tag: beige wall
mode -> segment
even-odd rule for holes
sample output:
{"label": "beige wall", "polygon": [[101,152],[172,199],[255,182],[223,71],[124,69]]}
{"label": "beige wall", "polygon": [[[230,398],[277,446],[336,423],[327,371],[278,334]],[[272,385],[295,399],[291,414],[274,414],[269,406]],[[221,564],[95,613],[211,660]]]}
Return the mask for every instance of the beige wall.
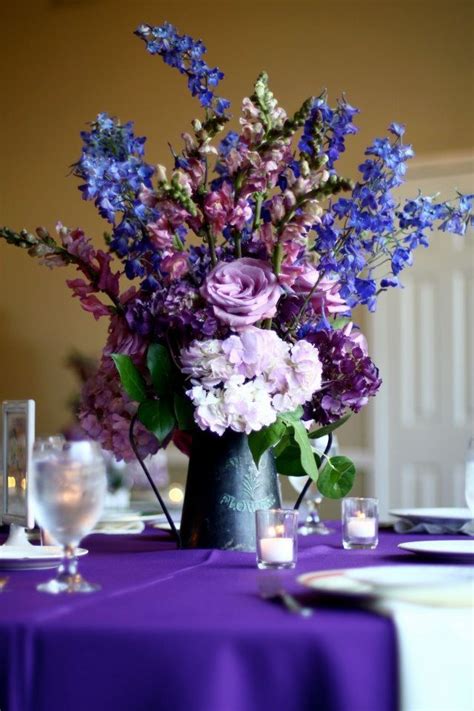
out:
{"label": "beige wall", "polygon": [[[250,92],[253,80],[263,67],[269,72],[273,89],[283,105],[293,111],[303,99],[327,86],[333,98],[345,90],[350,102],[361,108],[360,134],[352,140],[346,170],[353,173],[364,147],[394,119],[408,123],[408,137],[419,154],[458,150],[472,146],[472,2],[459,0],[330,2],[293,0],[188,1],[98,0],[2,0],[0,12],[2,62],[0,72],[0,126],[2,139],[0,181],[0,223],[19,228],[45,224],[52,228],[58,218],[71,227],[79,225],[99,236],[104,227],[91,204],[81,202],[75,179],[67,177],[68,167],[80,154],[79,130],[101,110],[135,121],[138,134],[149,136],[148,159],[154,162],[168,160],[167,140],[179,145],[179,134],[200,111],[188,96],[183,79],[156,58],[151,58],[131,32],[141,21],[158,24],[167,18],[186,33],[203,38],[209,50],[209,63],[217,64],[227,73],[221,93],[233,101],[235,114],[241,98]],[[74,347],[92,355],[99,352],[104,336],[104,325],[83,312],[64,286],[65,270],[49,272],[22,254],[0,243],[0,398],[33,397],[37,402],[38,432],[57,431],[67,418],[66,401],[75,383],[64,367],[65,355]],[[364,442],[364,420],[356,418],[344,436],[353,444]]]}

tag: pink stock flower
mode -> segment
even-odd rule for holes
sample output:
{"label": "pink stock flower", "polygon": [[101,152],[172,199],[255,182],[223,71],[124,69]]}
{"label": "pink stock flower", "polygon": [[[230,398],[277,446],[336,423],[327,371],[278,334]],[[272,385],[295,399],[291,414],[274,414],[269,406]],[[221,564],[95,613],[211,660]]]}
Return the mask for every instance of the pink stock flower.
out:
{"label": "pink stock flower", "polygon": [[240,198],[232,212],[229,220],[229,224],[236,227],[238,230],[242,230],[246,224],[253,216],[253,212],[248,202],[244,199]]}
{"label": "pink stock flower", "polygon": [[275,245],[277,241],[277,236],[270,222],[261,225],[257,233],[258,237],[265,246],[269,255],[271,255],[273,251]]}
{"label": "pink stock flower", "polygon": [[153,208],[157,205],[158,199],[154,191],[150,189],[143,184],[138,194],[138,198],[145,206]]}
{"label": "pink stock flower", "polygon": [[189,266],[187,254],[183,252],[174,252],[168,255],[162,260],[161,265],[162,269],[167,272],[171,280],[175,280],[180,278],[186,274],[189,270]]}
{"label": "pink stock flower", "polygon": [[56,226],[56,229],[61,239],[63,245],[70,254],[77,257],[86,264],[89,264],[95,255],[95,250],[90,240],[81,229],[71,230],[58,222]]}
{"label": "pink stock flower", "polygon": [[291,257],[287,257],[285,255],[278,278],[280,283],[290,287],[294,285],[295,281],[299,278],[306,268],[306,264],[302,263]]}
{"label": "pink stock flower", "polygon": [[67,286],[73,291],[73,295],[79,298],[82,308],[93,315],[96,320],[103,316],[110,316],[111,308],[102,303],[94,293],[95,289],[89,284],[82,279],[66,280]]}
{"label": "pink stock flower", "polygon": [[[144,359],[148,344],[137,332],[130,329],[125,319],[121,316],[117,314],[113,314],[110,321],[109,333],[107,341],[103,352],[104,356],[109,356],[115,353],[119,353],[131,356],[136,364],[140,364]],[[109,364],[113,365],[112,360]]]}
{"label": "pink stock flower", "polygon": [[324,311],[330,314],[341,313],[348,311],[349,307],[339,293],[340,285],[338,281],[329,277],[324,277],[320,278],[319,271],[310,265],[306,265],[305,271],[297,278],[293,286],[294,291],[299,295],[306,296],[313,288],[317,284],[314,292],[311,298],[311,304],[315,312],[319,314]]}
{"label": "pink stock flower", "polygon": [[208,194],[205,200],[204,207],[204,211],[207,217],[210,221],[214,232],[221,232],[228,222],[234,206],[233,202],[232,189],[228,183],[224,183],[222,187]]}
{"label": "pink stock flower", "polygon": [[197,190],[202,183],[204,179],[205,175],[205,164],[201,161],[195,158],[189,158],[187,162],[187,166],[186,171],[189,177],[191,185],[194,190]]}
{"label": "pink stock flower", "polygon": [[342,331],[344,335],[352,340],[352,342],[360,347],[364,355],[367,356],[368,354],[368,346],[366,338],[362,332],[355,330],[353,322],[349,322],[343,327]]}
{"label": "pink stock flower", "polygon": [[278,224],[284,216],[286,211],[282,195],[277,195],[272,198],[269,208],[273,224]]}
{"label": "pink stock flower", "polygon": [[110,296],[116,298],[119,296],[119,282],[120,278],[119,273],[111,273],[110,264],[112,261],[112,256],[103,252],[102,250],[97,250],[96,259],[99,267],[98,272],[98,281],[97,285],[100,290],[105,292]]}
{"label": "pink stock flower", "polygon": [[173,240],[173,232],[166,217],[160,216],[156,222],[147,224],[146,228],[150,238],[152,245],[159,249],[165,249],[171,247]]}
{"label": "pink stock flower", "polygon": [[216,317],[223,323],[228,325],[234,330],[238,331],[262,319],[274,317],[276,310],[276,306],[281,294],[281,289],[269,264],[265,261],[252,258],[241,258],[229,263],[220,263],[209,273],[201,290],[201,294],[212,306]]}

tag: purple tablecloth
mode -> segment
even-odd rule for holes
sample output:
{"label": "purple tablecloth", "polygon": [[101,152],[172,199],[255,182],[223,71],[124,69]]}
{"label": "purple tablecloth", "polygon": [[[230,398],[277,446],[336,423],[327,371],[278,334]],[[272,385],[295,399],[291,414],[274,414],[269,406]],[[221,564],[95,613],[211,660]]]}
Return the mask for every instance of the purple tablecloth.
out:
{"label": "purple tablecloth", "polygon": [[[84,576],[102,585],[102,591],[91,595],[51,596],[37,592],[34,586],[55,571],[9,571],[9,582],[0,597],[0,711],[143,711],[250,711],[282,708],[286,711],[396,711],[398,681],[395,631],[391,620],[354,607],[318,608],[310,619],[290,614],[281,606],[259,598],[254,554],[200,550],[177,551],[165,533],[149,528],[140,536],[90,536],[84,543],[91,553],[79,562]],[[414,538],[383,531],[377,551],[343,551],[339,532],[330,536],[301,539],[298,564],[289,583],[292,591],[302,590],[293,578],[301,572],[397,562],[420,564],[414,555],[397,550],[397,543]]]}

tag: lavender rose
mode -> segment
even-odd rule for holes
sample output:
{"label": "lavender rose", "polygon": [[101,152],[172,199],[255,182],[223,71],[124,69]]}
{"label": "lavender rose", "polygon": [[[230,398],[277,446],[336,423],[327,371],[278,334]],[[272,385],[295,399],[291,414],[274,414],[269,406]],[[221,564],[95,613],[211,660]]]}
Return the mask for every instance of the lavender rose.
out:
{"label": "lavender rose", "polygon": [[233,330],[238,331],[247,327],[262,319],[274,317],[276,310],[276,305],[281,294],[281,288],[268,263],[262,260],[251,258],[240,258],[228,263],[219,263],[208,275],[204,284],[201,289],[201,295],[212,305],[215,315],[221,322],[229,325]]}

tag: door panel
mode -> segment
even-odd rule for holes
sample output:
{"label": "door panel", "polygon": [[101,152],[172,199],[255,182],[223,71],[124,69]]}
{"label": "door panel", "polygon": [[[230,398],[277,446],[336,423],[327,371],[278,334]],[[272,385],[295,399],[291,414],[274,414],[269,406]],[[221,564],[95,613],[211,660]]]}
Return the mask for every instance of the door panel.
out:
{"label": "door panel", "polygon": [[[377,311],[369,320],[371,331],[371,351],[381,373],[383,384],[371,407],[374,466],[370,489],[380,498],[381,515],[385,517],[390,507],[449,506],[464,505],[464,459],[468,440],[473,431],[474,403],[474,234],[462,237],[433,232],[429,249],[419,248],[414,255],[415,265],[401,274],[404,287],[381,295]],[[463,192],[474,192],[472,160],[443,161],[418,168],[404,187],[402,196],[416,195],[419,188],[424,194],[441,193],[444,199],[450,197],[456,188]]]}

